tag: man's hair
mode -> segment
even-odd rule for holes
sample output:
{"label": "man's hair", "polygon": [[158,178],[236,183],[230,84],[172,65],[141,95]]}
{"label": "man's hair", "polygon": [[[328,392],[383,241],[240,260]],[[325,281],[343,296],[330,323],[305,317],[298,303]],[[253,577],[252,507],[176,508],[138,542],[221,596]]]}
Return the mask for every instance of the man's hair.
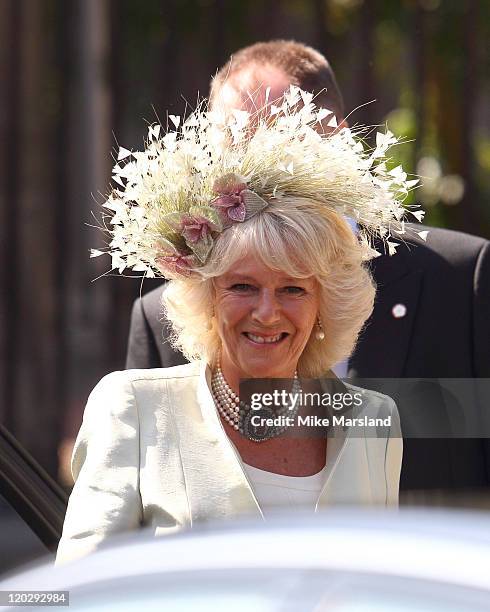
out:
{"label": "man's hair", "polygon": [[[210,105],[213,106],[219,91],[227,81],[238,93],[244,89],[240,85],[240,75],[245,69],[256,66],[258,70],[268,66],[282,70],[294,85],[314,94],[316,105],[328,108],[334,113],[339,121],[344,118],[344,109],[343,100],[333,71],[327,60],[321,53],[306,45],[290,40],[275,40],[267,42],[259,42],[235,52],[211,81],[210,92]],[[256,89],[262,84],[257,76],[257,81],[254,85]],[[251,83],[246,83],[249,88]]]}

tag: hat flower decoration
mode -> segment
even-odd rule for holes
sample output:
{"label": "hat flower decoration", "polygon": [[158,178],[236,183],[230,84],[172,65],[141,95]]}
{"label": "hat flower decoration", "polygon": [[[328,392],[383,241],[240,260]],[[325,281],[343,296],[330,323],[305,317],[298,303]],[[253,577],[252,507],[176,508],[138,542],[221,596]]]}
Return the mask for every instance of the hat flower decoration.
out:
{"label": "hat flower decoration", "polygon": [[[400,237],[406,232],[405,217],[408,212],[421,222],[424,212],[417,206],[404,206],[403,201],[419,180],[409,180],[400,165],[390,170],[386,166],[388,150],[399,141],[391,132],[377,133],[375,148],[368,148],[360,137],[362,129],[338,128],[334,117],[329,121],[330,133],[319,133],[318,126],[332,112],[315,106],[312,95],[292,85],[279,106],[271,105],[267,119],[237,109],[229,116],[199,106],[183,123],[180,117],[169,115],[175,129],[162,135],[161,125],[150,125],[144,151],[130,151],[121,147],[112,174],[116,186],[103,206],[112,213],[105,225],[111,241],[105,250],[92,250],[91,257],[109,253],[112,260],[112,269],[122,273],[128,268],[147,277],[162,276],[169,278],[196,276],[206,261],[217,237],[231,225],[245,222],[279,198],[309,198],[357,222],[366,260],[379,255],[373,248],[373,238],[379,235],[390,255],[395,253]],[[426,232],[419,232],[424,239]]]}

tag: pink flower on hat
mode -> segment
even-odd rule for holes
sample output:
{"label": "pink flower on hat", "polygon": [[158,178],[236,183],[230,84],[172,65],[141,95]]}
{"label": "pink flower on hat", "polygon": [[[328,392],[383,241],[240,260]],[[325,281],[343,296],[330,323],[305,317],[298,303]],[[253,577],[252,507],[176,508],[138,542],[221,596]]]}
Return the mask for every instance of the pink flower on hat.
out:
{"label": "pink flower on hat", "polygon": [[193,254],[170,254],[166,255],[162,255],[156,258],[156,263],[163,273],[171,273],[186,276],[190,276],[193,268],[195,264],[195,260]]}
{"label": "pink flower on hat", "polygon": [[212,201],[212,204],[218,208],[222,214],[225,214],[228,219],[235,222],[244,222],[246,215],[246,207],[243,198],[242,192],[247,189],[247,185],[237,175],[229,174],[215,181],[213,188],[214,192],[220,195]]}
{"label": "pink flower on hat", "polygon": [[217,230],[217,228],[210,220],[200,216],[186,216],[181,221],[181,225],[180,230],[187,243],[195,244],[201,240],[205,240],[210,235],[212,231]]}

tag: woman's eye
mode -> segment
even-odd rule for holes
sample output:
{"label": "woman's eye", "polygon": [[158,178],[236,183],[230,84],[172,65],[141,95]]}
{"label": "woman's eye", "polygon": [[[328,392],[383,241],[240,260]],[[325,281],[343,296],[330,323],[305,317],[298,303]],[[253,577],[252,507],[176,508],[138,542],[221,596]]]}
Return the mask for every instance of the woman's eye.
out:
{"label": "woman's eye", "polygon": [[293,286],[289,286],[284,288],[284,291],[289,294],[295,295],[299,295],[304,293],[306,291],[301,287]]}
{"label": "woman's eye", "polygon": [[245,292],[253,290],[254,288],[253,286],[248,284],[242,283],[239,283],[232,285],[231,290],[239,292]]}

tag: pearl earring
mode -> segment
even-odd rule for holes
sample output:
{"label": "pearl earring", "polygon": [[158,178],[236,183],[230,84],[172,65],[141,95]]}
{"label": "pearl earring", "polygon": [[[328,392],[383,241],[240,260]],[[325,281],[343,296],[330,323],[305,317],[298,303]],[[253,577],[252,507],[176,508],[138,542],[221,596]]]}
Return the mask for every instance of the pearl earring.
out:
{"label": "pearl earring", "polygon": [[317,319],[317,321],[316,326],[317,324],[317,329],[315,333],[315,338],[320,341],[323,341],[325,338],[325,334],[320,316],[318,314]]}

